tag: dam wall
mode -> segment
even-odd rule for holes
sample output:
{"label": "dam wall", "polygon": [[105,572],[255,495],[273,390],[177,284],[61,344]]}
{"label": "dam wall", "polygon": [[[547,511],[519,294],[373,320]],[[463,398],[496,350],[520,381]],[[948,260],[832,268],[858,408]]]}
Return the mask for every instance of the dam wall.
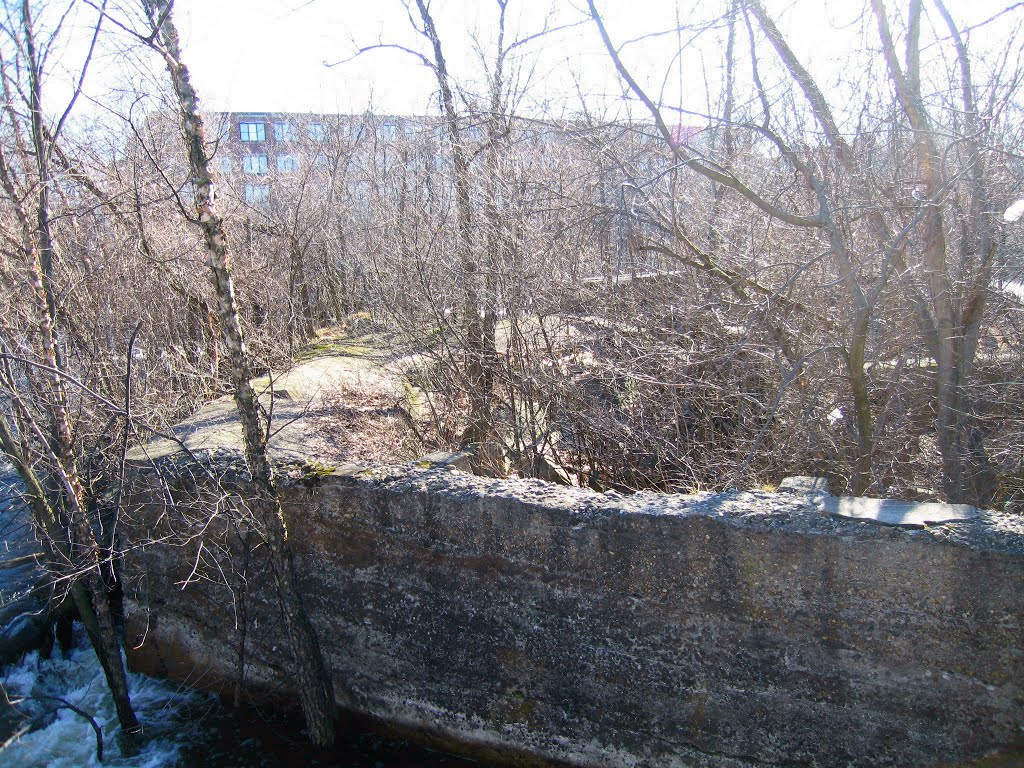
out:
{"label": "dam wall", "polygon": [[[684,495],[599,493],[527,480],[492,480],[425,463],[343,471],[298,469],[282,476],[285,513],[307,608],[317,630],[341,706],[445,744],[517,763],[601,766],[952,766],[997,749],[1018,750],[1024,727],[1024,527],[1018,517],[984,511],[954,522],[890,525],[840,515],[811,490]],[[245,474],[237,456],[211,456],[201,471],[164,468],[171,486],[161,489],[151,468],[136,471],[126,537],[153,542],[130,550],[123,563],[129,662],[134,668],[230,695],[240,679],[245,696],[291,697],[289,648],[259,538],[245,512]]]}

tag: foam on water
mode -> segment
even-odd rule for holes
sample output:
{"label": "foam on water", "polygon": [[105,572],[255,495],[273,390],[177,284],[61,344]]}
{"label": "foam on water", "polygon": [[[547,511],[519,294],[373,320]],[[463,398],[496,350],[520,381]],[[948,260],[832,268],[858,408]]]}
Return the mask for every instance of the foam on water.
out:
{"label": "foam on water", "polygon": [[[0,744],[22,728],[26,730],[0,749],[0,766],[24,768],[74,768],[98,766],[95,733],[89,721],[52,698],[63,699],[91,716],[103,730],[103,765],[131,768],[168,768],[182,764],[194,768],[291,768],[297,761],[310,766],[347,766],[351,768],[451,768],[481,765],[400,740],[387,739],[357,725],[342,731],[333,750],[316,750],[304,741],[301,723],[254,706],[243,711],[240,719],[223,708],[214,697],[173,686],[166,682],[129,672],[131,700],[143,730],[135,755],[123,755],[117,740],[120,730],[102,671],[81,627],[77,628],[74,647],[65,660],[57,650],[48,661],[32,651],[16,664],[0,669],[0,682],[11,701],[23,700],[11,711],[0,696]],[[11,466],[0,463],[0,559],[37,551],[25,507],[18,502],[20,486]],[[29,591],[39,578],[24,569],[0,569],[0,598]]]}
{"label": "foam on water", "polygon": [[[181,726],[187,710],[209,706],[208,698],[190,691],[177,689],[165,682],[129,672],[130,696],[143,731],[138,753],[132,756],[123,755],[117,740],[120,732],[113,703],[100,666],[82,631],[78,630],[74,647],[65,660],[57,650],[49,660],[41,659],[36,652],[28,653],[21,662],[4,670],[0,679],[11,701],[26,697],[16,708],[17,716],[25,719],[23,725],[38,719],[37,727],[23,734],[0,751],[0,765],[30,768],[79,768],[85,766],[122,766],[134,768],[165,768],[179,764],[182,749],[197,735],[188,725]],[[42,697],[59,697],[90,714],[103,731],[103,764],[97,761],[95,731],[83,717],[66,707],[52,712],[59,703]]]}

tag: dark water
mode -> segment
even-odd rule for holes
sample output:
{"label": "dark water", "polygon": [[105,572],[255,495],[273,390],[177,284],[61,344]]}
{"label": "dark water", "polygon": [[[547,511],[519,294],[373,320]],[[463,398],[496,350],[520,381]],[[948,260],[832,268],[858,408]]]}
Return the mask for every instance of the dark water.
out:
{"label": "dark water", "polygon": [[[114,710],[99,666],[82,630],[77,628],[74,647],[65,658],[58,651],[48,660],[33,652],[0,671],[0,764],[4,768],[82,768],[86,766],[123,766],[127,768],[168,768],[182,765],[191,768],[281,768],[287,766],[344,766],[352,768],[396,768],[400,766],[450,767],[479,766],[483,764],[428,749],[411,742],[378,735],[367,722],[341,721],[335,749],[317,750],[301,738],[302,722],[296,717],[261,708],[248,708],[236,718],[217,699],[138,674],[129,675],[133,702],[145,733],[133,755],[122,753]],[[0,562],[36,549],[15,473],[0,460]],[[39,574],[0,568],[0,605],[8,603],[31,588]],[[86,715],[101,729],[104,751],[102,765],[97,758],[95,732]]]}
{"label": "dark water", "polygon": [[291,716],[250,708],[236,718],[217,705],[213,710],[202,714],[197,721],[198,736],[195,746],[184,751],[182,765],[204,768],[283,768],[289,766],[344,766],[354,768],[393,768],[399,766],[449,767],[454,768],[470,767],[481,768],[485,764],[430,749],[410,741],[385,737],[375,732],[369,722],[340,721],[336,746],[329,750],[317,749],[301,739],[302,723],[296,713]]}
{"label": "dark water", "polygon": [[[16,706],[5,707],[0,696],[0,744],[20,730],[25,731],[0,751],[0,766],[31,768],[78,768],[101,765],[97,758],[95,732],[83,713],[102,729],[104,752],[103,766],[123,766],[127,768],[169,768],[174,765],[195,768],[282,768],[288,766],[345,766],[351,768],[395,768],[405,766],[481,768],[482,763],[447,754],[411,742],[379,735],[368,722],[340,721],[336,747],[329,750],[317,749],[302,739],[302,722],[298,714],[251,707],[234,716],[217,699],[134,673],[129,675],[132,699],[145,732],[133,755],[122,751],[114,708],[94,654],[79,630],[74,647],[65,659],[58,651],[48,660],[33,652],[0,672],[0,685]],[[72,704],[79,712],[60,706],[61,702]]]}

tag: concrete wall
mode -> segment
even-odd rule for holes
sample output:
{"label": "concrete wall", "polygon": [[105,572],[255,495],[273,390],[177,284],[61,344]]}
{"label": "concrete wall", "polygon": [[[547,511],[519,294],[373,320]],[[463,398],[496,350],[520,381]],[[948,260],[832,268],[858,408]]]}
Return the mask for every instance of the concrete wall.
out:
{"label": "concrete wall", "polygon": [[[287,490],[287,515],[310,609],[338,689],[362,712],[476,747],[508,747],[535,757],[577,764],[617,766],[831,766],[946,765],[1021,741],[1024,724],[1024,526],[1020,519],[986,512],[974,521],[907,530],[823,515],[804,495],[742,492],[697,496],[611,496],[528,481],[489,481],[446,469],[405,466],[295,481]],[[247,528],[232,527],[230,515],[199,503],[202,485],[181,481],[174,491],[181,506],[171,511],[140,489],[131,534],[204,532],[207,544],[154,544],[126,558],[130,664],[195,685],[230,691],[237,664],[238,627],[248,627],[246,674],[251,692],[288,695],[288,659],[278,611],[258,551],[249,566],[246,608],[215,580],[240,585],[240,541]],[[238,475],[218,468],[228,486]]]}

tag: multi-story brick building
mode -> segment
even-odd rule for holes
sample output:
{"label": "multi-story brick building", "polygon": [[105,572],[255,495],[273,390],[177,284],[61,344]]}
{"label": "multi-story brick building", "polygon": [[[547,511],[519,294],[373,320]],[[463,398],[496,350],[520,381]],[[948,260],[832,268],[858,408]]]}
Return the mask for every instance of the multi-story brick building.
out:
{"label": "multi-story brick building", "polygon": [[[288,208],[300,201],[306,209],[339,205],[354,213],[372,208],[383,216],[389,207],[405,209],[401,197],[413,188],[423,197],[452,195],[445,124],[437,117],[363,114],[355,115],[303,113],[233,112],[208,115],[209,135],[217,137],[213,158],[221,193],[243,207],[260,210],[260,216],[292,221]],[[501,161],[474,160],[484,157],[489,136],[482,116],[462,124],[462,136],[472,162],[473,194],[484,205],[484,188],[496,181],[487,177],[498,175],[496,200],[536,196],[539,212],[549,207],[548,197],[582,175],[590,178],[589,188],[607,219],[608,270],[611,275],[642,273],[655,268],[650,253],[642,256],[631,247],[640,220],[635,215],[672,161],[672,154],[653,126],[622,124],[546,124],[518,118],[499,126]],[[672,143],[700,141],[699,129],[680,127],[673,134]],[[617,162],[603,160],[605,147],[615,147]],[[514,180],[517,190],[500,188]],[[438,210],[451,206],[441,199]]]}
{"label": "multi-story brick building", "polygon": [[384,145],[395,144],[401,139],[435,131],[435,122],[429,119],[392,116],[297,113],[234,112],[215,114],[212,119],[219,136],[215,158],[216,167],[239,197],[251,205],[270,202],[275,181],[320,168],[326,171],[339,152],[369,140],[378,151]]}

